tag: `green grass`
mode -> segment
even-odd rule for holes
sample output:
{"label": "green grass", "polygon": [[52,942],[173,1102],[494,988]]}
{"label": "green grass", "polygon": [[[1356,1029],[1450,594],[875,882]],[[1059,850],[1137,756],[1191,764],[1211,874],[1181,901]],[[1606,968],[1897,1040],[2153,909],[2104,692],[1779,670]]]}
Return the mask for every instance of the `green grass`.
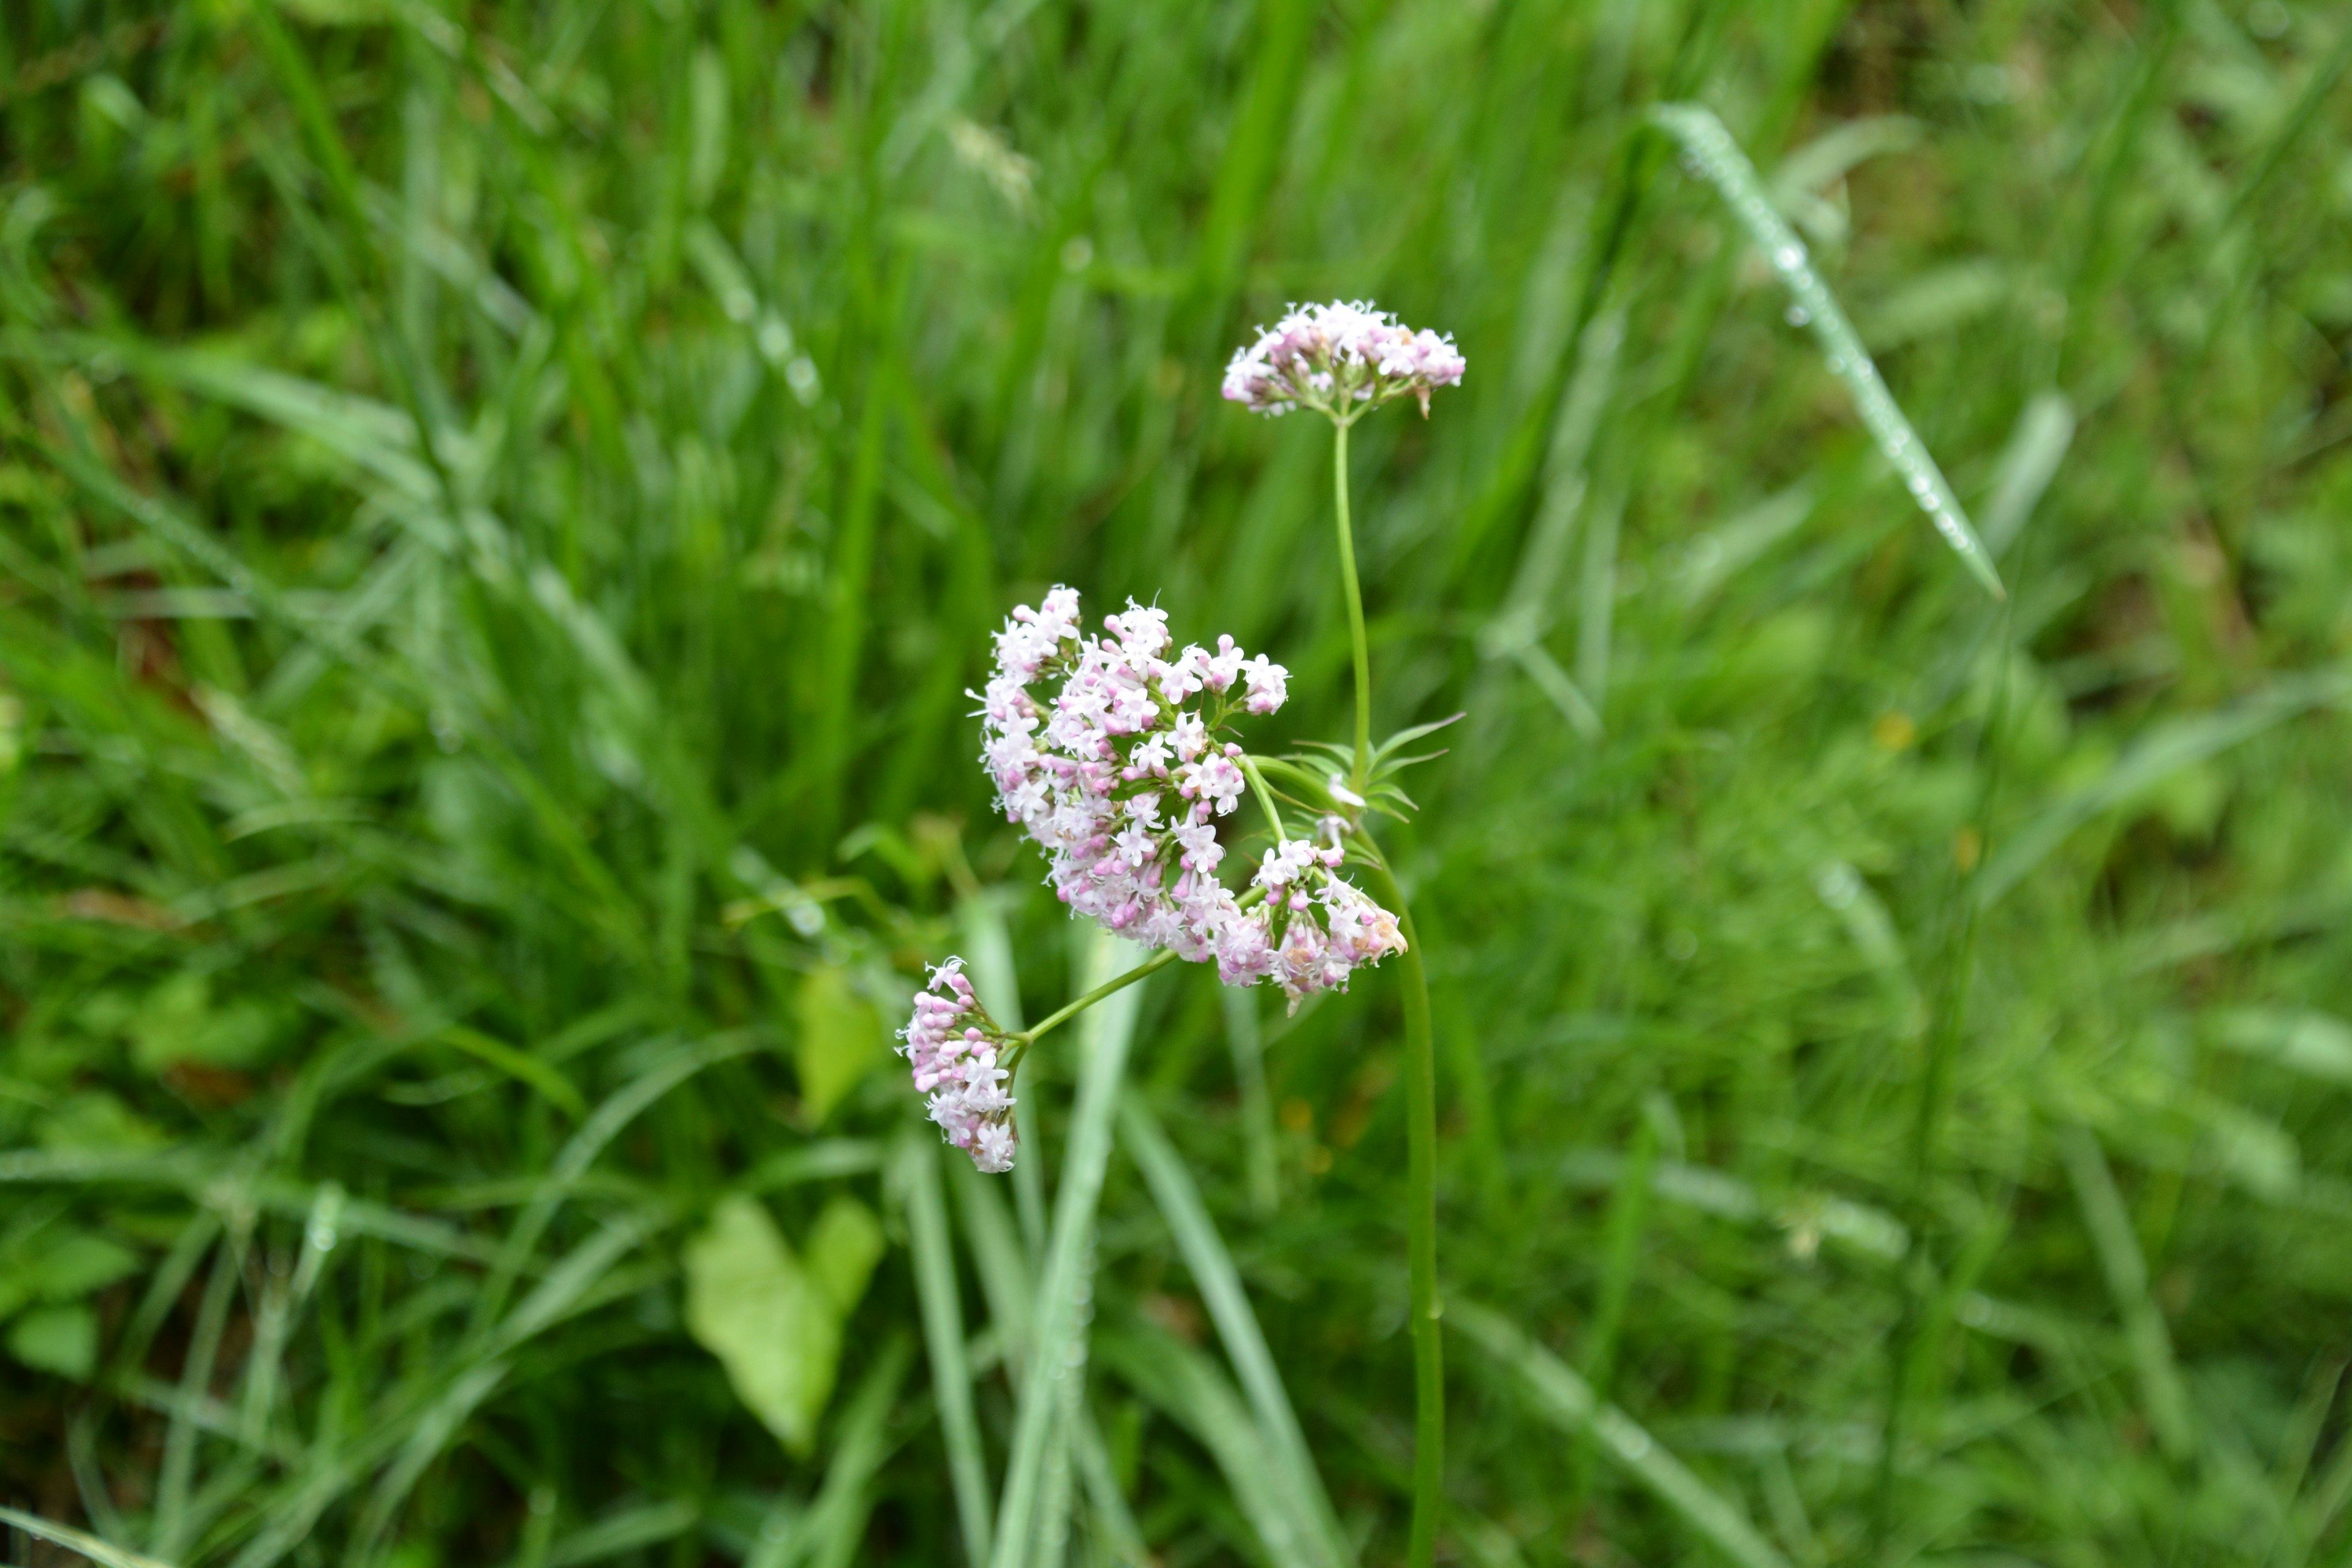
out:
{"label": "green grass", "polygon": [[[4,1559],[199,1563],[843,1564],[1000,1563],[1386,1563],[1402,1557],[1412,1463],[1399,1005],[1390,976],[1286,1018],[1172,970],[1039,1048],[1023,1172],[986,1182],[935,1152],[883,1044],[923,963],[964,951],[1000,1018],[1044,1016],[1103,962],[1037,887],[1038,861],[988,812],[965,696],[1003,611],[1054,581],[1160,601],[1187,637],[1226,631],[1292,668],[1286,740],[1340,736],[1351,722],[1324,430],[1221,404],[1223,357],[1286,299],[1370,296],[1461,341],[1465,385],[1354,432],[1356,519],[1383,731],[1467,710],[1391,847],[1433,963],[1452,1404],[1444,1557],[1488,1563],[2352,1563],[2352,805],[2351,20],[2329,5],[1365,1],[1245,5],[381,0],[53,1],[0,19],[0,1499]],[[1759,170],[1999,568],[1997,603],[1936,536],[1733,210],[1649,116],[1670,100],[1711,108]],[[772,1220],[735,1292],[761,1415],[691,1331],[688,1269],[721,1200],[749,1194]]]}

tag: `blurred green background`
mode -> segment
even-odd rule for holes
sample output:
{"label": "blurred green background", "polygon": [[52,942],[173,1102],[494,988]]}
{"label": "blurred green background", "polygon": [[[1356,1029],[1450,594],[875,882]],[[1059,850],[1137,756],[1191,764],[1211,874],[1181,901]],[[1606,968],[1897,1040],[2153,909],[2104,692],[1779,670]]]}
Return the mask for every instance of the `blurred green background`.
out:
{"label": "blurred green background", "polygon": [[[885,1046],[924,963],[963,950],[1039,1016],[1101,961],[1037,885],[1042,866],[988,811],[966,698],[1001,616],[1055,581],[1161,602],[1187,638],[1230,632],[1294,671],[1279,741],[1344,731],[1346,637],[1331,560],[1327,431],[1218,402],[1224,356],[1287,299],[1369,296],[1461,342],[1466,384],[1359,429],[1354,474],[1382,730],[1467,710],[1395,846],[1437,984],[1453,1419],[1444,1555],[1465,1564],[2352,1563],[2352,793],[2351,14],[2328,5],[1783,0],[20,0],[0,9],[0,1475],[12,1562],[68,1562],[34,1515],[177,1563],[949,1564],[1003,1468],[1084,1030],[1059,1037],[1024,1078],[1044,1124],[1013,1182],[950,1168]],[[1130,1085],[1101,1212],[1037,1563],[1381,1563],[1401,1558],[1410,1445],[1397,1001],[1388,975],[1297,1015],[1171,971],[1091,1031],[1132,1027]],[[1996,605],[1934,538],[1723,201],[1642,118],[1663,100],[1707,103],[1753,157],[1997,553],[2013,597]]]}

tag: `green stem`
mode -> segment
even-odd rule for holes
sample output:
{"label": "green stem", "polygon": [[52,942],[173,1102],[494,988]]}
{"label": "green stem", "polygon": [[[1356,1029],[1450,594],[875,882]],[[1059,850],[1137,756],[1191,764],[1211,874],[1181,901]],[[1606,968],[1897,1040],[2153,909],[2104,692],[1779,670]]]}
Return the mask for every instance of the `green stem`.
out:
{"label": "green stem", "polygon": [[1254,794],[1266,815],[1277,848],[1283,847],[1286,841],[1276,801],[1253,758],[1244,754],[1240,760],[1240,765],[1252,784]]}
{"label": "green stem", "polygon": [[1011,1036],[1019,1051],[1024,1051],[1039,1038],[1070,1018],[1121,989],[1144,978],[1174,961],[1178,955],[1173,949],[1163,949],[1138,966],[1089,991],[1045,1018],[1037,1025]]}
{"label": "green stem", "polygon": [[1349,490],[1349,421],[1336,420],[1334,482],[1338,546],[1351,639],[1356,702],[1354,748],[1350,786],[1359,796],[1368,788],[1370,751],[1370,689],[1368,642],[1353,542]]}
{"label": "green stem", "polygon": [[1412,1568],[1431,1568],[1443,1496],[1444,1404],[1441,1326],[1442,1306],[1436,1279],[1436,1097],[1430,999],[1421,948],[1402,891],[1366,834],[1358,830],[1357,842],[1370,852],[1366,866],[1375,896],[1396,913],[1407,944],[1402,955],[1409,1158],[1409,1258],[1412,1339],[1415,1375],[1416,1406],[1413,1501],[1408,1562]]}

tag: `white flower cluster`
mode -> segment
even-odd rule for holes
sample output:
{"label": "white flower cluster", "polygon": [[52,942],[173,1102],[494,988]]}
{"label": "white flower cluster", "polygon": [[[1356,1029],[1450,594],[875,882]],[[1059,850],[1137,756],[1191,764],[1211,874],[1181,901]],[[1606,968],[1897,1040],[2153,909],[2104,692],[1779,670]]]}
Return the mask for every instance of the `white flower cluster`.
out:
{"label": "white flower cluster", "polygon": [[1164,611],[1135,605],[1105,620],[1108,638],[1084,635],[1076,592],[1057,586],[1038,608],[1018,607],[997,639],[997,668],[983,697],[984,761],[1009,820],[1021,824],[1049,857],[1049,882],[1072,910],[1146,947],[1174,949],[1187,962],[1214,961],[1228,985],[1275,980],[1293,1003],[1316,991],[1344,988],[1351,972],[1405,947],[1396,918],[1337,873],[1345,857],[1334,829],[1323,843],[1292,839],[1266,850],[1243,895],[1227,890],[1217,879],[1225,854],[1214,823],[1234,810],[1247,788],[1239,744],[1217,740],[1235,713],[1273,713],[1286,698],[1286,670],[1220,637],[1215,652],[1192,644],[1173,654]]}
{"label": "white flower cluster", "polygon": [[957,957],[930,971],[929,986],[916,996],[911,1022],[899,1033],[918,1091],[928,1093],[929,1118],[942,1127],[947,1142],[968,1152],[981,1171],[999,1173],[1012,1169],[1017,1146],[1012,1114],[1015,1102],[1003,1087],[1010,1074],[997,1063],[1007,1039],[981,1007]]}
{"label": "white flower cluster", "polygon": [[1235,353],[1225,372],[1222,395],[1260,413],[1279,416],[1304,406],[1348,422],[1360,407],[1375,406],[1402,395],[1415,395],[1426,417],[1432,389],[1459,384],[1467,363],[1450,338],[1424,330],[1416,332],[1367,301],[1334,302],[1292,307],[1270,330],[1262,329],[1255,342]]}

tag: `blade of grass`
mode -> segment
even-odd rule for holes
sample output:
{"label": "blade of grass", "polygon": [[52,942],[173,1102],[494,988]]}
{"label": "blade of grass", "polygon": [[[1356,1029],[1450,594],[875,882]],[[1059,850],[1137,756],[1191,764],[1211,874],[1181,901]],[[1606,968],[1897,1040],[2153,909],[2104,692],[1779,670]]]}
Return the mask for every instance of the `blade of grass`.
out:
{"label": "blade of grass", "polygon": [[[1653,1172],[1660,1153],[1662,1116],[1649,1113],[1647,1106],[1636,1127],[1604,1221],[1602,1275],[1584,1346],[1582,1376],[1593,1405],[1606,1405],[1613,1385],[1618,1348],[1648,1221]],[[1589,1425],[1575,1439],[1571,1468],[1570,1520],[1576,1520],[1591,1492],[1594,1438]]]}
{"label": "blade of grass", "polygon": [[1129,1089],[1120,1108],[1120,1138],[1146,1181],[1210,1312],[1281,1478],[1286,1505],[1294,1517],[1302,1548],[1315,1561],[1328,1565],[1351,1563],[1353,1558],[1237,1270],[1192,1178],[1139,1092]]}
{"label": "blade of grass", "polygon": [[[1143,986],[1118,991],[1084,1019],[1076,1097],[1037,1302],[1028,1361],[1033,1371],[1022,1391],[998,1520],[993,1568],[1024,1568],[1034,1547],[1049,1438],[1062,1400],[1061,1381],[1083,1377],[1086,1339],[1079,1288],[1093,1246],[1095,1220],[1111,1149],[1112,1131]],[[1145,955],[1131,944],[1103,939],[1088,973],[1089,987],[1130,968]]]}
{"label": "blade of grass", "polygon": [[114,1546],[89,1533],[11,1507],[0,1506],[0,1521],[38,1540],[47,1541],[107,1568],[169,1568],[163,1560]]}
{"label": "blade of grass", "polygon": [[2008,551],[2063,463],[2076,429],[2073,405],[2063,393],[2052,390],[2037,394],[2025,406],[2000,457],[1980,523],[1984,546],[1997,558]]}
{"label": "blade of grass", "polygon": [[989,1563],[992,1549],[986,1463],[972,1401],[971,1376],[965,1352],[964,1331],[934,1143],[924,1128],[908,1133],[894,1157],[893,1170],[906,1210],[911,1255],[923,1320],[925,1341],[967,1560],[975,1565]]}
{"label": "blade of grass", "polygon": [[192,1415],[196,1405],[208,1398],[232,1296],[241,1276],[245,1239],[242,1227],[233,1225],[217,1253],[199,1308],[179,1384],[180,1404],[166,1432],[150,1548],[158,1556],[171,1560],[183,1554],[189,1541],[188,1498],[200,1434]]}
{"label": "blade of grass", "polygon": [[659,1062],[604,1101],[565,1144],[533,1197],[507,1237],[474,1308],[474,1332],[482,1335],[504,1307],[506,1298],[552,1218],[604,1147],[641,1113],[683,1082],[709,1067],[746,1056],[760,1048],[759,1042],[735,1034],[696,1043],[679,1042]]}
{"label": "blade of grass", "polygon": [[1268,1560],[1278,1568],[1317,1568],[1329,1561],[1310,1521],[1301,1518],[1285,1482],[1277,1479],[1285,1467],[1275,1446],[1267,1441],[1239,1395],[1205,1355],[1163,1331],[1139,1328],[1104,1336],[1102,1352],[1106,1364],[1191,1433],[1212,1454]]}
{"label": "blade of grass", "polygon": [[1743,1509],[1707,1486],[1621,1409],[1596,1401],[1583,1378],[1495,1310],[1458,1300],[1449,1303],[1447,1321],[1488,1355],[1546,1420],[1572,1436],[1590,1433],[1602,1454],[1655,1498],[1692,1532],[1743,1568],[1789,1568],[1785,1558],[1757,1531]]}
{"label": "blade of grass", "polygon": [[1250,988],[1220,986],[1220,996],[1237,1087],[1244,1142],[1247,1190],[1252,1208],[1261,1217],[1274,1214],[1280,1201],[1274,1110],[1265,1067],[1263,1035],[1255,995]]}
{"label": "blade of grass", "polygon": [[[976,994],[988,1012],[1003,1028],[1018,1031],[1024,1025],[1017,970],[1002,897],[992,891],[977,890],[959,901],[959,922]],[[1034,1090],[1020,1095],[1015,1109],[1017,1135],[1029,1156],[1018,1162],[1013,1173],[1014,1203],[1033,1272],[1042,1267],[1045,1245],[1045,1216],[1036,1096]]]}
{"label": "blade of grass", "polygon": [[2096,1136],[2086,1128],[2073,1125],[2058,1131],[2059,1149],[2111,1297],[2124,1323],[2146,1415],[2163,1451],[2176,1461],[2187,1459],[2196,1446],[2195,1426],[2164,1317],[2151,1292],[2146,1259]]}
{"label": "blade of grass", "polygon": [[2212,758],[2313,709],[2352,697],[2352,675],[2331,670],[2281,677],[2263,689],[2221,710],[2170,719],[2135,742],[2099,778],[2063,796],[2017,830],[1984,865],[1974,893],[1988,910],[2030,874],[2074,832],[2105,812],[2147,792],[2180,770]]}
{"label": "blade of grass", "polygon": [[835,1433],[833,1459],[799,1536],[812,1542],[814,1568],[845,1568],[856,1559],[874,1501],[873,1484],[890,1448],[887,1430],[888,1417],[912,1359],[912,1345],[904,1334],[891,1336],[845,1410]]}
{"label": "blade of grass", "polygon": [[1997,570],[1937,464],[1887,390],[1864,346],[1810,259],[1807,249],[1776,208],[1751,164],[1712,111],[1696,104],[1675,103],[1654,106],[1650,118],[1679,143],[1696,172],[1716,186],[1749,237],[1780,278],[1804,321],[1809,322],[1822,345],[1827,367],[1845,384],[1870,432],[1941,537],[1981,585],[1997,598],[2007,596]]}

